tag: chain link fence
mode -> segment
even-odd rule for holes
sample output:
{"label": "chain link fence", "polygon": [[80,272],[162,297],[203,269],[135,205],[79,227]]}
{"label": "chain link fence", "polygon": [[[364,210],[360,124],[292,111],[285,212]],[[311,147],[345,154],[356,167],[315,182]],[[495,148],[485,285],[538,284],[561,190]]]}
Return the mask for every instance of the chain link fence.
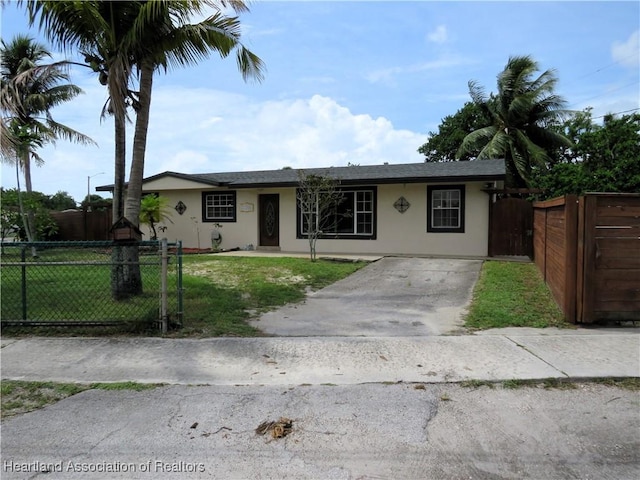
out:
{"label": "chain link fence", "polygon": [[[169,244],[164,240],[138,242],[127,247],[137,248],[138,261],[114,262],[114,250],[124,246],[114,242],[56,242],[2,243],[0,322],[3,328],[53,327],[106,327],[129,331],[156,328],[163,330],[181,325],[183,313],[182,290],[182,243]],[[118,268],[125,268],[141,282],[142,292],[122,300],[115,300],[114,290],[115,272]]]}

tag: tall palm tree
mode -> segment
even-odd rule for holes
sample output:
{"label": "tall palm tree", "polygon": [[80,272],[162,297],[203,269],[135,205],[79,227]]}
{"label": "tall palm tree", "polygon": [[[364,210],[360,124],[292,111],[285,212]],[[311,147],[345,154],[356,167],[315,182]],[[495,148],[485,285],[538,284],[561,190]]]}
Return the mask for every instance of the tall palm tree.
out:
{"label": "tall palm tree", "polygon": [[[222,13],[222,7],[230,7],[236,11],[247,11],[246,2],[239,0],[122,1],[87,1],[81,2],[28,0],[28,5],[32,21],[39,15],[41,24],[51,39],[68,48],[79,47],[94,70],[99,71],[101,83],[107,85],[110,99],[109,111],[114,115],[116,134],[116,149],[114,195],[114,221],[122,215],[138,225],[153,76],[154,71],[160,67],[191,65],[208,57],[211,52],[218,52],[223,58],[236,49],[239,68],[245,78],[261,78],[263,66],[261,60],[240,43],[240,25],[237,17],[228,17]],[[112,290],[114,298],[123,298],[143,292],[139,268],[124,266],[119,273],[117,268],[112,273]],[[123,209],[126,107],[130,104],[137,110],[131,171],[127,189],[127,209]],[[118,264],[134,265],[138,254],[137,247],[114,249],[114,259]],[[214,8],[215,14],[194,26],[188,23],[191,16],[202,13],[205,7]],[[131,92],[134,68],[139,75],[139,92]]]}
{"label": "tall palm tree", "polygon": [[487,97],[483,88],[474,81],[469,81],[469,89],[472,101],[483,109],[492,121],[491,125],[474,131],[465,137],[456,155],[460,157],[470,151],[481,150],[476,159],[504,158],[507,166],[507,182],[510,186],[523,187],[528,185],[532,168],[536,167],[545,168],[550,160],[550,151],[560,146],[571,146],[571,141],[560,133],[553,129],[553,125],[568,112],[564,109],[566,101],[554,93],[557,78],[551,69],[537,75],[540,66],[529,56],[515,56],[510,58],[504,70],[497,77],[497,94]]}
{"label": "tall palm tree", "polygon": [[[39,166],[45,162],[37,153],[38,149],[61,138],[67,140],[84,144],[96,143],[88,137],[65,125],[56,122],[51,115],[51,109],[74,98],[82,92],[80,88],[68,82],[70,78],[65,70],[65,62],[46,64],[41,63],[52,54],[43,45],[24,35],[17,35],[10,43],[1,42],[0,49],[1,62],[0,73],[2,85],[2,118],[3,160],[13,163],[23,172],[27,193],[32,194],[31,164],[32,160]],[[28,240],[33,241],[37,239],[33,212],[22,210],[23,220]]]}
{"label": "tall palm tree", "polygon": [[125,46],[131,43],[130,37],[134,36],[133,25],[140,2],[98,1],[65,1],[27,0],[27,8],[32,25],[39,16],[39,27],[54,44],[68,51],[76,49],[84,55],[86,63],[98,74],[99,82],[107,88],[108,98],[100,116],[112,115],[114,119],[114,175],[113,218],[114,222],[124,215],[127,107],[131,96],[129,88],[132,66],[131,54]]}
{"label": "tall palm tree", "polygon": [[[139,75],[139,97],[136,103],[136,119],[132,159],[127,192],[125,215],[130,221],[138,222],[142,192],[142,186],[153,77],[154,72],[161,68],[166,72],[169,67],[194,65],[217,52],[223,59],[235,50],[237,66],[245,81],[252,79],[260,81],[263,77],[264,65],[260,58],[247,49],[241,42],[240,22],[238,18],[225,15],[219,9],[230,5],[236,12],[249,11],[245,1],[192,1],[152,2],[142,5],[137,20],[137,27],[144,33],[133,48],[137,71]],[[194,14],[201,15],[206,7],[213,8],[215,13],[197,24],[189,23]],[[139,27],[143,22],[148,28]]]}
{"label": "tall palm tree", "polygon": [[[261,60],[240,43],[240,21],[235,17],[227,17],[218,10],[228,2],[190,1],[152,2],[142,4],[136,19],[136,27],[141,33],[135,44],[129,47],[134,59],[139,81],[139,93],[134,105],[136,112],[136,120],[133,144],[133,152],[126,197],[125,216],[137,225],[140,216],[146,147],[154,72],[161,67],[166,71],[168,67],[193,65],[206,58],[214,51],[224,58],[233,50],[237,50],[237,64],[245,80],[252,78],[261,79],[263,66]],[[129,291],[142,291],[141,276],[138,268],[133,267],[128,274]],[[136,266],[139,255],[137,247],[129,247],[122,251],[122,260]],[[195,14],[201,14],[205,6],[214,8],[214,14],[198,24],[189,24],[190,17]],[[237,11],[247,9],[244,3],[239,0],[227,3]]]}

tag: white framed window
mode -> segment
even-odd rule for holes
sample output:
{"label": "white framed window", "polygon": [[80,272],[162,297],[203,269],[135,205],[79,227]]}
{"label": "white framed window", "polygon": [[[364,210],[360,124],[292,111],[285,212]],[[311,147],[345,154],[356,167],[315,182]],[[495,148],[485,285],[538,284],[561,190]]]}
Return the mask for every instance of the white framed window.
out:
{"label": "white framed window", "polygon": [[464,185],[447,185],[443,186],[428,186],[427,190],[428,196],[428,206],[427,231],[432,232],[455,233],[464,233],[464,224],[465,190]]}
{"label": "white framed window", "polygon": [[236,191],[216,191],[214,192],[203,192],[202,197],[202,222],[236,222]]}

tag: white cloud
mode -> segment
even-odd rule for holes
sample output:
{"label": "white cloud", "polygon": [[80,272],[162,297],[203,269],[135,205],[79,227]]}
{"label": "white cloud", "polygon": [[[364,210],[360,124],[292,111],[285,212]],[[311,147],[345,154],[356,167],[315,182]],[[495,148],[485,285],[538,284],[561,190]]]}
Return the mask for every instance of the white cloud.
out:
{"label": "white cloud", "polygon": [[427,35],[427,39],[431,42],[438,43],[436,44],[441,44],[445,43],[448,39],[448,34],[447,29],[445,25],[439,25],[435,30],[431,32]]}
{"label": "white cloud", "polygon": [[[427,136],[407,130],[399,130],[385,117],[374,118],[365,114],[355,114],[332,98],[316,95],[309,98],[263,101],[256,101],[245,96],[209,89],[160,86],[154,90],[145,166],[145,177],[167,170],[190,173],[279,169],[283,167],[306,168],[355,164],[409,163],[423,161],[416,149],[427,140]],[[106,172],[91,179],[92,194],[95,186],[113,183],[113,127],[110,117],[101,126],[98,120],[101,97],[96,90],[71,109],[71,104],[58,112],[57,120],[70,124],[95,138],[100,144],[100,148],[76,146],[60,141],[57,149],[50,147],[44,150],[45,166],[34,170],[33,180],[35,189],[50,194],[66,189],[77,201],[86,195],[86,176]],[[7,166],[3,166],[3,186],[15,187],[15,176]],[[127,174],[130,160],[132,126],[129,126]]]}
{"label": "white cloud", "polygon": [[[427,136],[404,130],[396,130],[388,119],[380,117],[375,119],[368,115],[356,115],[330,98],[318,95],[305,99],[253,102],[243,97],[235,97],[232,103],[226,93],[214,91],[191,93],[182,91],[177,94],[184,105],[179,112],[174,113],[170,124],[161,126],[159,130],[150,132],[149,158],[169,157],[168,161],[148,162],[147,174],[152,174],[165,169],[187,171],[176,166],[188,164],[190,172],[205,172],[245,170],[277,169],[287,166],[298,168],[347,165],[348,162],[361,164],[402,163],[422,161],[417,149],[425,140]],[[222,120],[209,125],[199,117],[209,104],[216,110],[215,115]],[[155,109],[158,118],[170,118],[160,110],[172,107],[164,104]],[[196,151],[199,156],[190,158]],[[164,98],[168,91],[159,95]],[[165,144],[160,140],[169,139]]]}
{"label": "white cloud", "polygon": [[180,150],[169,158],[153,164],[158,166],[159,171],[172,171],[180,173],[196,173],[201,172],[206,169],[211,162],[209,158],[206,154],[188,149]]}
{"label": "white cloud", "polygon": [[614,42],[614,43],[611,49],[613,59],[625,66],[633,68],[637,68],[640,64],[640,31],[636,29],[625,42]]}
{"label": "white cloud", "polygon": [[378,83],[380,82],[387,83],[393,80],[397,76],[408,74],[420,73],[454,68],[466,65],[470,65],[475,62],[465,58],[454,56],[450,56],[445,58],[441,58],[437,60],[387,68],[374,71],[366,75],[366,79],[372,83]]}

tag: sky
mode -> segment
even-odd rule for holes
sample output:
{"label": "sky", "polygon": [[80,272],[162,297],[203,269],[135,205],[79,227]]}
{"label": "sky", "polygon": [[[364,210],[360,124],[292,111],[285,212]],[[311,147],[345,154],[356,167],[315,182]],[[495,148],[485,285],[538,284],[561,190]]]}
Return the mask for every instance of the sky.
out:
{"label": "sky", "polygon": [[[523,2],[387,1],[252,1],[251,12],[241,15],[243,43],[267,63],[264,81],[244,83],[232,56],[222,60],[216,55],[196,66],[155,74],[144,176],[165,172],[200,173],[358,165],[411,163],[424,161],[417,149],[436,131],[444,117],[455,114],[469,99],[468,82],[474,79],[489,93],[496,91],[496,77],[504,68],[510,56],[529,55],[540,65],[540,71],[554,70],[559,80],[556,91],[573,111],[590,107],[597,122],[604,114],[635,111],[640,107],[640,1],[604,2],[546,1]],[[84,94],[52,111],[54,119],[92,137],[99,146],[79,146],[61,140],[39,151],[46,165],[33,169],[33,188],[50,195],[64,190],[80,202],[87,194],[88,179],[92,195],[96,186],[113,183],[114,140],[112,119],[99,120],[107,92],[88,69],[73,68],[70,80],[84,90]],[[7,42],[17,33],[26,33],[50,46],[37,28],[29,28],[25,13],[9,0],[2,9],[1,36]],[[2,164],[2,187],[16,187],[15,168]],[[80,59],[72,53],[52,52],[55,58]],[[127,170],[132,156],[128,139]]]}

